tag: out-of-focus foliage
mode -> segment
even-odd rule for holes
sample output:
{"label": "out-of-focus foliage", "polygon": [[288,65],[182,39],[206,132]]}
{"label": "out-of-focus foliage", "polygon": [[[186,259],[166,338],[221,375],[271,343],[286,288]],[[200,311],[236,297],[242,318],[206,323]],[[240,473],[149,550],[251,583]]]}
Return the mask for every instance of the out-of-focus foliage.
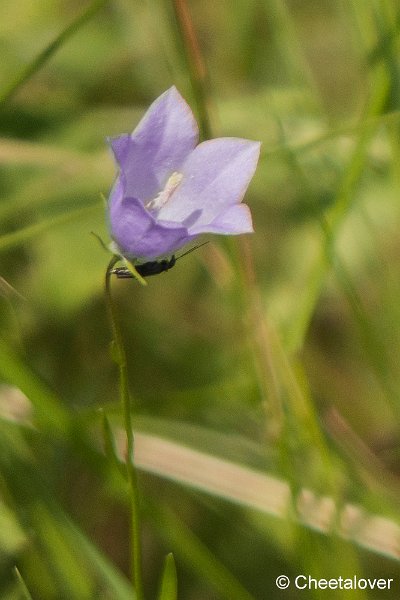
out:
{"label": "out-of-focus foliage", "polygon": [[[262,158],[246,199],[254,214],[255,234],[239,240],[217,239],[181,260],[171,271],[151,279],[147,288],[126,280],[112,282],[121,317],[138,429],[288,480],[295,499],[302,488],[333,498],[338,507],[350,502],[398,523],[400,384],[400,311],[399,8],[396,0],[245,0],[187,2],[208,71],[207,85],[213,134],[262,140]],[[131,598],[128,524],[125,483],[111,455],[101,454],[103,410],[113,428],[121,424],[116,369],[109,352],[111,335],[104,302],[103,279],[109,258],[91,232],[108,241],[104,204],[116,170],[104,139],[133,129],[150,102],[174,83],[196,111],[198,107],[169,1],[109,0],[90,17],[0,106],[0,375],[5,384],[0,388],[0,597],[11,600],[25,597],[22,581],[33,598]],[[274,579],[281,574],[309,573],[316,577],[397,577],[398,564],[330,535],[323,536],[293,523],[275,519],[144,472],[140,478],[146,517],[144,532],[145,587],[149,598],[158,594],[165,554],[173,550],[178,576],[179,599],[278,597]],[[41,2],[1,0],[0,7],[0,95],[89,5],[61,0]],[[356,598],[375,598],[374,592],[358,591]],[[286,599],[297,597],[295,589],[284,591]]]}

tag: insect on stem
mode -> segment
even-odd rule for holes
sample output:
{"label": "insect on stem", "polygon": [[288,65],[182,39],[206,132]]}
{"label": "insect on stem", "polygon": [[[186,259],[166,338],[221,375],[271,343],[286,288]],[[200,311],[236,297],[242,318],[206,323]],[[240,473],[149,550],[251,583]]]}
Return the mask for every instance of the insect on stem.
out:
{"label": "insect on stem", "polygon": [[[168,270],[175,266],[176,261],[204,245],[208,243],[208,240],[188,250],[177,258],[173,254],[170,259],[163,259],[159,261],[149,261],[145,263],[135,265],[135,268],[138,274],[142,277],[146,277],[156,275]],[[115,274],[120,279],[136,278],[127,267],[116,267],[111,270],[111,274]]]}

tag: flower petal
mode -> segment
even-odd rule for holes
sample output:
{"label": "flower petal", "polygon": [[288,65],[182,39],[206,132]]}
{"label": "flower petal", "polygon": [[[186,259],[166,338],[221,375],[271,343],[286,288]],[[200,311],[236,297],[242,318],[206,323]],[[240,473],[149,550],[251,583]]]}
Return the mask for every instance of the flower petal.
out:
{"label": "flower petal", "polygon": [[254,231],[252,221],[251,213],[249,207],[245,204],[241,203],[229,207],[213,221],[209,224],[198,225],[197,223],[192,227],[188,228],[190,234],[197,235],[204,233],[229,234],[234,235],[239,234],[250,233]]}
{"label": "flower petal", "polygon": [[112,192],[113,200],[110,204],[110,216],[111,234],[121,253],[128,258],[136,258],[155,259],[160,256],[173,253],[195,237],[188,233],[187,229],[179,224],[167,223],[157,223],[151,214],[146,210],[138,199],[123,197],[123,187],[120,180],[117,181]]}
{"label": "flower petal", "polygon": [[154,101],[134,131],[131,136],[125,135],[110,140],[112,148],[121,170],[126,179],[126,195],[140,199],[144,202],[153,199],[164,187],[169,176],[175,171],[179,171],[188,154],[194,149],[198,141],[198,128],[192,112],[187,103],[173,86]]}
{"label": "flower petal", "polygon": [[161,219],[181,222],[196,210],[201,209],[201,213],[193,227],[201,227],[210,224],[230,206],[240,203],[253,175],[257,165],[261,143],[237,138],[219,138],[204,142],[195,148],[188,157],[180,171],[183,175],[182,182],[159,212],[158,217]]}

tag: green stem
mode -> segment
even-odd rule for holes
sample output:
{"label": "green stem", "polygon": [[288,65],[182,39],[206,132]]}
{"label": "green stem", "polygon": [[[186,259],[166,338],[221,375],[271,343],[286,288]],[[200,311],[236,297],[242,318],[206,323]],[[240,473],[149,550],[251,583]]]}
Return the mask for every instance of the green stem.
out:
{"label": "green stem", "polygon": [[142,573],[142,562],[141,539],[140,511],[139,494],[136,469],[134,463],[134,437],[132,424],[131,401],[128,387],[127,364],[125,351],[118,317],[115,305],[113,301],[111,290],[111,272],[113,267],[121,258],[115,255],[111,259],[106,272],[105,281],[105,292],[107,304],[113,335],[114,348],[117,359],[119,370],[120,395],[124,416],[125,427],[127,442],[127,456],[126,461],[127,477],[129,486],[131,506],[131,562],[132,576],[136,591],[137,600],[144,600]]}

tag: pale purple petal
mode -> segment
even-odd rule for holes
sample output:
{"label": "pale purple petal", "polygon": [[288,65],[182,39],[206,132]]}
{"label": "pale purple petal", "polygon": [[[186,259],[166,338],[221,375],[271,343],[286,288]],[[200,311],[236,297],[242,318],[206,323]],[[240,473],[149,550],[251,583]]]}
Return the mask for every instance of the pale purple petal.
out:
{"label": "pale purple petal", "polygon": [[198,141],[198,128],[192,112],[187,103],[181,96],[175,87],[171,87],[158,98],[150,107],[134,131],[131,136],[123,135],[110,141],[117,161],[126,179],[126,195],[137,198],[144,202],[151,200],[163,189],[170,175],[175,171],[179,171],[188,154],[194,149]]}
{"label": "pale purple petal", "polygon": [[[196,227],[199,231],[202,227],[212,223],[231,206],[240,203],[255,171],[259,155],[260,143],[238,138],[220,138],[201,143],[189,155],[180,171],[183,175],[182,182],[159,212],[158,219],[181,222],[188,218],[194,211],[202,209],[195,223],[191,225],[191,232]],[[223,233],[231,233],[228,229]]]}
{"label": "pale purple petal", "polygon": [[194,236],[190,235],[187,229],[179,224],[170,223],[166,224],[156,222],[153,216],[145,209],[140,201],[134,198],[126,198],[121,195],[122,186],[120,182],[116,182],[112,193],[113,201],[110,205],[110,212],[111,234],[118,247],[121,254],[127,257],[138,258],[155,259],[160,256],[172,253],[177,249],[192,240]]}
{"label": "pale purple petal", "polygon": [[114,138],[109,138],[109,142],[112,148],[115,157],[118,164],[121,166],[125,164],[128,156],[131,137],[129,134],[123,134],[118,137]]}
{"label": "pale purple petal", "polygon": [[236,205],[228,207],[225,211],[218,216],[215,220],[208,224],[194,225],[188,228],[190,234],[197,235],[204,233],[229,234],[241,234],[254,232],[253,227],[251,213],[249,207],[245,204],[241,203]]}

